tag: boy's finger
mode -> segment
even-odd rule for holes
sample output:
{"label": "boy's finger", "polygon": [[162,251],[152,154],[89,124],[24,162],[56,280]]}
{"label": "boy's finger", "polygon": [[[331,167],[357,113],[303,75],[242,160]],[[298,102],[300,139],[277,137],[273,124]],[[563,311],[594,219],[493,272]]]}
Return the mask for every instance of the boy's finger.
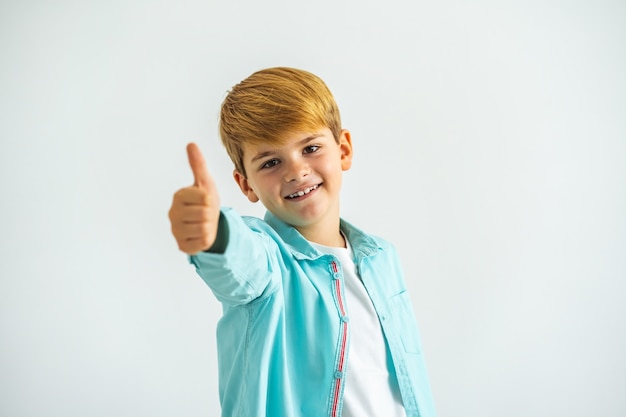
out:
{"label": "boy's finger", "polygon": [[195,205],[208,205],[209,203],[208,190],[195,186],[191,186],[178,190],[174,195],[174,200],[173,204],[186,206]]}
{"label": "boy's finger", "polygon": [[198,146],[194,143],[189,143],[187,146],[187,151],[189,163],[194,176],[194,186],[202,188],[206,188],[211,182],[208,170],[206,166],[205,160]]}

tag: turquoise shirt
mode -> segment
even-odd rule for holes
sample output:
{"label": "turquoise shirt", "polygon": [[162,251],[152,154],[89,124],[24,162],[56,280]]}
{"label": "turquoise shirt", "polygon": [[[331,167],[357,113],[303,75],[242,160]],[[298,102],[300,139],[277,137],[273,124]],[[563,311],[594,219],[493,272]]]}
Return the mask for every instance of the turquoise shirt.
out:
{"label": "turquoise shirt", "polygon": [[[253,217],[243,217],[225,207],[222,217],[229,230],[228,244],[223,254],[203,252],[190,257],[190,261],[223,306],[223,315],[217,327],[219,378],[219,392],[223,416],[250,417],[258,416],[281,417],[341,417],[348,348],[350,341],[350,308],[346,305],[342,269],[337,258],[320,253],[296,230],[268,212],[263,220]],[[380,321],[393,367],[389,372],[397,378],[407,417],[436,417],[415,318],[396,250],[389,242],[366,234],[342,219],[341,229],[351,243],[358,273],[371,299]]]}

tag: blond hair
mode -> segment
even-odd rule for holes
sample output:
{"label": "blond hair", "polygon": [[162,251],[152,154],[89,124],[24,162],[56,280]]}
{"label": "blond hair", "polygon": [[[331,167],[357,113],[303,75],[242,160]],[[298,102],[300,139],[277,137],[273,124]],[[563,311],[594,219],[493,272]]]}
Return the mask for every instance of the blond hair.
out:
{"label": "blond hair", "polygon": [[287,135],[307,131],[311,131],[325,127],[330,129],[336,141],[339,141],[341,127],[340,114],[335,100],[327,86],[319,77],[307,71],[285,67],[275,67],[257,71],[231,89],[222,103],[220,117],[219,129],[222,142],[235,166],[236,170],[246,176],[243,164],[243,143],[257,144],[261,143],[280,144],[285,140]]}

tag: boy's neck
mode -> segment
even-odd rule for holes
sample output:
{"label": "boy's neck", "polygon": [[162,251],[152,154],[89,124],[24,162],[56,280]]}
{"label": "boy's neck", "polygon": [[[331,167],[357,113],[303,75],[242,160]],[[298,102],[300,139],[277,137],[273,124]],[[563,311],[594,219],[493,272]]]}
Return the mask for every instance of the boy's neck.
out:
{"label": "boy's neck", "polygon": [[332,233],[325,230],[319,230],[319,228],[311,230],[304,228],[297,228],[298,230],[308,241],[316,243],[324,246],[346,248],[346,243],[342,233],[341,232],[338,225],[337,226]]}

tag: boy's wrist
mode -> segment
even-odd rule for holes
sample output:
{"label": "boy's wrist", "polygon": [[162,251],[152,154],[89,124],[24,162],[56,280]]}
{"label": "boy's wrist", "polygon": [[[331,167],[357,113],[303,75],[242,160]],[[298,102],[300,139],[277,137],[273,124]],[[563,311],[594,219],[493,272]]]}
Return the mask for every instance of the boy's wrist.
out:
{"label": "boy's wrist", "polygon": [[208,253],[217,253],[221,254],[224,253],[228,244],[229,236],[229,230],[228,223],[225,217],[221,211],[220,212],[216,238],[212,246],[204,251]]}

